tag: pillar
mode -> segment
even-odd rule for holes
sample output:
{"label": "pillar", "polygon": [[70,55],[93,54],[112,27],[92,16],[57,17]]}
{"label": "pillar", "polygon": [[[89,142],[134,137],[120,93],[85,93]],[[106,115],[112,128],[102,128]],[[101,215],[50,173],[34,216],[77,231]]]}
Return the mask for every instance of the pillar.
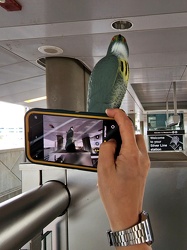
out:
{"label": "pillar", "polygon": [[57,150],[61,150],[63,147],[63,136],[61,135],[56,135],[57,139]]}
{"label": "pillar", "polygon": [[91,147],[90,138],[91,137],[87,136],[83,138],[82,137],[83,147],[85,151],[87,151],[91,152],[92,151]]}
{"label": "pillar", "polygon": [[137,114],[133,113],[129,113],[131,114],[128,114],[128,116],[132,121],[134,124],[135,126],[135,115]]}
{"label": "pillar", "polygon": [[75,59],[68,58],[62,57],[47,57],[46,60],[46,84],[47,106],[48,108],[57,109],[61,109],[77,111],[85,111],[87,102],[87,85],[90,73],[90,71],[79,61]]}

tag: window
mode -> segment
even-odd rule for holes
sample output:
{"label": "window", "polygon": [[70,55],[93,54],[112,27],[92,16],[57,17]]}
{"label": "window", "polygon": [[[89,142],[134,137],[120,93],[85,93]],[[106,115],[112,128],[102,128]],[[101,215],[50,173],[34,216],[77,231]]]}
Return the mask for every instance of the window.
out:
{"label": "window", "polygon": [[0,150],[14,148],[20,148],[24,147],[24,121],[25,107],[18,105],[2,102],[0,102]]}

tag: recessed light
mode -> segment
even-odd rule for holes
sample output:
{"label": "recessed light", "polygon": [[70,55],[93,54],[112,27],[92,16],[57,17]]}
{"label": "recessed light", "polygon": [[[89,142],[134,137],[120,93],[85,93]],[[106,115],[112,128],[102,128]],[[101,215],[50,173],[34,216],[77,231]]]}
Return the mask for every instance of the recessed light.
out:
{"label": "recessed light", "polygon": [[116,20],[118,21],[114,21],[111,25],[113,29],[118,30],[126,30],[130,29],[133,25],[130,21],[126,20]]}
{"label": "recessed light", "polygon": [[45,45],[47,46],[42,46],[37,49],[43,54],[50,55],[58,55],[63,53],[63,50],[60,48],[55,46],[51,46]]}
{"label": "recessed light", "polygon": [[35,102],[43,100],[46,100],[48,98],[46,96],[42,96],[42,97],[35,98],[27,100],[26,100],[23,102],[30,103]]}

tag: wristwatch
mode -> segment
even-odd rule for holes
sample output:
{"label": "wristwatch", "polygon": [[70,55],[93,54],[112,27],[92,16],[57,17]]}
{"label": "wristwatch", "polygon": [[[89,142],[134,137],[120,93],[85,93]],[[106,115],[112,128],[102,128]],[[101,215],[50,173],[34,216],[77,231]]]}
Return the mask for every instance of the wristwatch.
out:
{"label": "wristwatch", "polygon": [[140,244],[145,243],[149,245],[150,245],[153,243],[154,239],[150,221],[149,216],[147,212],[143,211],[140,215],[140,223],[137,224],[130,228],[120,231],[112,232],[111,230],[107,232],[108,237],[110,246],[118,246],[116,247],[124,246],[128,246]]}

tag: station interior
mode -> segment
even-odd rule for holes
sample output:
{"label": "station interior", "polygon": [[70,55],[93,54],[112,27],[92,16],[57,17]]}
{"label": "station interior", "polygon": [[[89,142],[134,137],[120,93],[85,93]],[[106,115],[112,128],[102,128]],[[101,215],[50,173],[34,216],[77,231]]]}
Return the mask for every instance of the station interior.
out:
{"label": "station interior", "polygon": [[[1,0],[0,5],[0,102],[10,103],[23,106],[26,112],[33,108],[56,110],[60,109],[69,111],[86,112],[87,108],[87,96],[89,77],[96,64],[106,55],[108,47],[113,36],[121,34],[126,39],[129,49],[129,56],[128,60],[130,73],[127,90],[120,107],[124,110],[134,123],[136,134],[143,134],[150,159],[151,165],[146,185],[143,207],[150,215],[154,236],[153,249],[164,250],[187,250],[186,228],[187,222],[187,85],[187,1],[147,0],[114,0],[94,0],[59,0],[53,1],[47,0],[33,1],[25,0]],[[15,236],[25,243],[18,248],[24,250],[83,250],[110,249],[106,233],[110,226],[97,187],[97,172],[35,163],[29,161],[25,155],[25,146],[0,149],[0,200],[2,204],[51,181],[58,181],[64,183],[68,188],[71,194],[71,201],[66,212],[52,220],[41,230],[25,242],[21,235]],[[58,148],[59,139],[47,137],[48,146],[53,141]],[[4,243],[0,235],[0,250],[17,250],[17,248],[1,247]],[[15,227],[5,233],[14,236]],[[97,150],[99,134],[95,146],[91,145],[93,150]],[[51,156],[59,158],[59,152]],[[14,211],[10,209],[11,216],[15,216]],[[83,147],[91,142],[85,141]],[[80,135],[85,132],[83,126]],[[4,233],[4,228],[0,226],[0,230]],[[0,128],[2,127],[0,117]]]}

